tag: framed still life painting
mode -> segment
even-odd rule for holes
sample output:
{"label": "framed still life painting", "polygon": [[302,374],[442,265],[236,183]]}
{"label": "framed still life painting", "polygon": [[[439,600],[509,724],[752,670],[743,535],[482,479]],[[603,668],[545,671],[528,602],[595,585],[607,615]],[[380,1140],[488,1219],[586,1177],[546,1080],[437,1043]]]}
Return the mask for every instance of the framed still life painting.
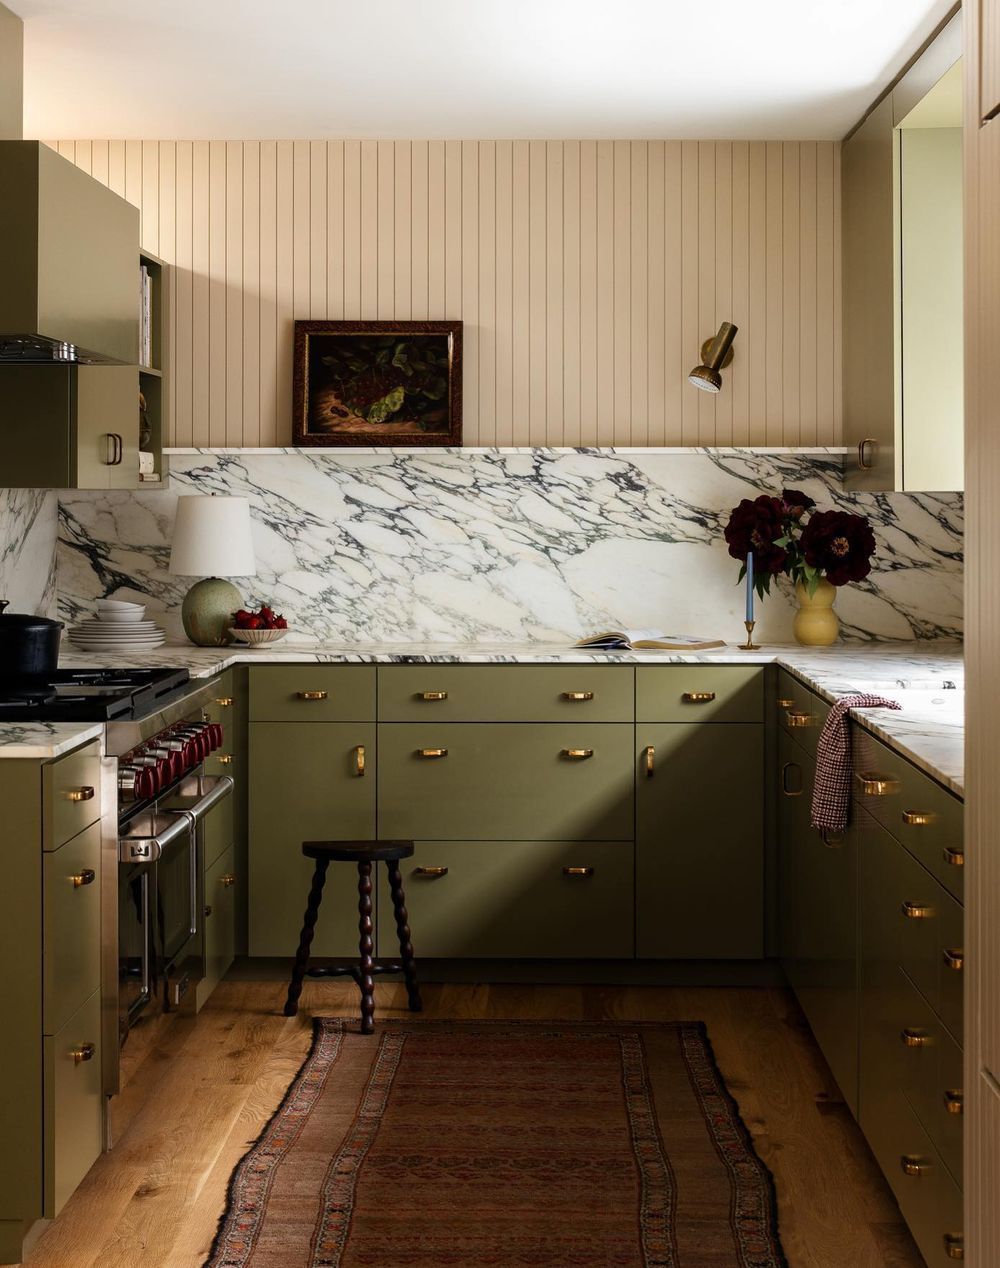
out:
{"label": "framed still life painting", "polygon": [[461,444],[462,368],[462,323],[458,321],[344,321],[300,320],[295,322],[293,445],[298,446],[457,446]]}

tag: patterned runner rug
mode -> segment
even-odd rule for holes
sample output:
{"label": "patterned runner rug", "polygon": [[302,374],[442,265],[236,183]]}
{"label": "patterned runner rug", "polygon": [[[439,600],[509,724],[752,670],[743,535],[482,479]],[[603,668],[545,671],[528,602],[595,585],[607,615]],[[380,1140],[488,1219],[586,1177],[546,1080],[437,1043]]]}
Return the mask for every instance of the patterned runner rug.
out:
{"label": "patterned runner rug", "polygon": [[228,1201],[206,1268],[434,1268],[645,1265],[651,1268],[788,1268],[778,1239],[773,1185],[718,1071],[702,1024],[386,1021],[375,1036],[362,1036],[340,1019],[317,1018],[311,1052],[272,1119],[232,1174]]}

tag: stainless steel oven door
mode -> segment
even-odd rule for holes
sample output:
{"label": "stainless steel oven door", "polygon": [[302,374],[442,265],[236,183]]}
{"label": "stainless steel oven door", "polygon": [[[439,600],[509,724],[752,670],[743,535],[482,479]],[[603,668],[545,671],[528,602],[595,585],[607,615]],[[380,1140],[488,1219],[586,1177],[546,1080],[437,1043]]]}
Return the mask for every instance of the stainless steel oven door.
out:
{"label": "stainless steel oven door", "polygon": [[134,1020],[150,1000],[152,991],[152,963],[150,899],[151,864],[120,864],[118,883],[118,1002],[119,1012],[118,1027],[119,1045],[123,1042]]}

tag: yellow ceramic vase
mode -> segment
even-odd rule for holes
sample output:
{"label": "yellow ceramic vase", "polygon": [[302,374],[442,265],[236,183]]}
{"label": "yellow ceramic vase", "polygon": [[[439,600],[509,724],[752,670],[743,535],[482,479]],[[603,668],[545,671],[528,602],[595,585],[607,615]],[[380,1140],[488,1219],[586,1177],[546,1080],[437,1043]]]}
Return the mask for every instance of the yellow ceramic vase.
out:
{"label": "yellow ceramic vase", "polygon": [[826,579],[821,579],[814,594],[810,597],[804,585],[797,583],[795,590],[798,605],[793,624],[793,633],[798,643],[807,646],[829,646],[837,640],[839,633],[839,620],[833,609],[837,589]]}

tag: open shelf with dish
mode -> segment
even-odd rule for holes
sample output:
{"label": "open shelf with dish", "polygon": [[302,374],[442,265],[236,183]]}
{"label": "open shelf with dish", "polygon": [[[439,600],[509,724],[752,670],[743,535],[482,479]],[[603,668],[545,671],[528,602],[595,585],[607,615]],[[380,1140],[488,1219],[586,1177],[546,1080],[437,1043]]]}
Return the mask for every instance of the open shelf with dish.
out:
{"label": "open shelf with dish", "polygon": [[140,249],[140,332],[139,351],[140,433],[140,486],[158,487],[164,481],[163,450],[168,403],[167,342],[165,334],[168,317],[167,291],[168,265],[150,252]]}

